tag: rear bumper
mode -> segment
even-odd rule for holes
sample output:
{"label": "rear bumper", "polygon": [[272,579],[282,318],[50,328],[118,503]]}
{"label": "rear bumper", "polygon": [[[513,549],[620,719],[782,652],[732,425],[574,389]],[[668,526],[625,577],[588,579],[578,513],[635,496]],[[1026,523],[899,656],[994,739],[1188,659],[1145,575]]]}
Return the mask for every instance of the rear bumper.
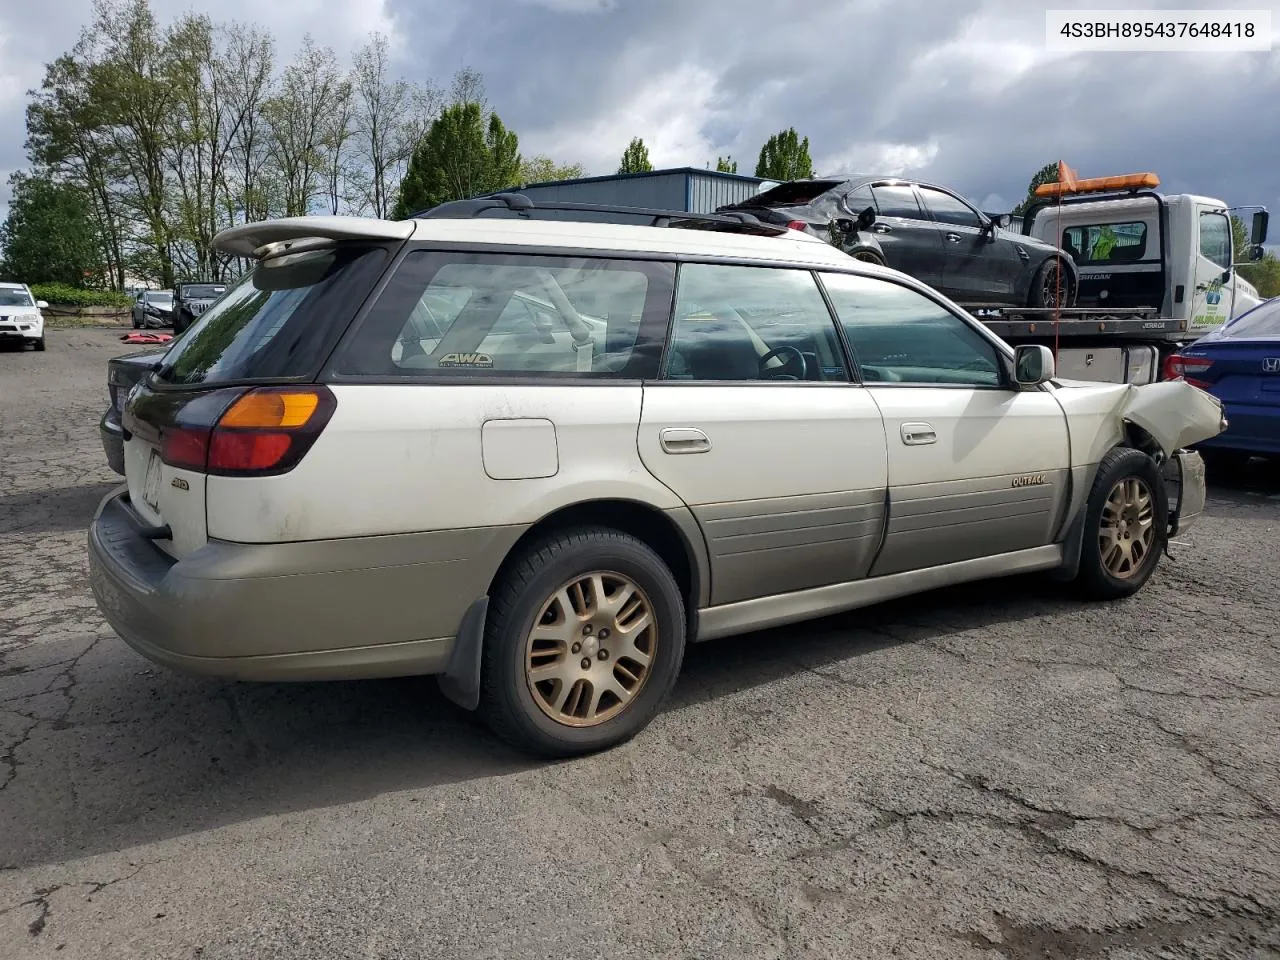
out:
{"label": "rear bumper", "polygon": [[521,531],[503,528],[290,544],[236,544],[214,541],[176,562],[145,533],[123,490],[105,497],[89,530],[88,547],[91,585],[100,610],[121,639],[146,658],[177,671],[242,680],[331,680],[443,673],[447,668],[459,626],[469,605],[487,591],[494,572]]}
{"label": "rear bumper", "polygon": [[1176,535],[1194,524],[1203,514],[1207,498],[1206,472],[1204,462],[1200,455],[1194,451],[1182,450],[1177,452],[1164,463],[1163,474],[1169,504],[1170,536]]}

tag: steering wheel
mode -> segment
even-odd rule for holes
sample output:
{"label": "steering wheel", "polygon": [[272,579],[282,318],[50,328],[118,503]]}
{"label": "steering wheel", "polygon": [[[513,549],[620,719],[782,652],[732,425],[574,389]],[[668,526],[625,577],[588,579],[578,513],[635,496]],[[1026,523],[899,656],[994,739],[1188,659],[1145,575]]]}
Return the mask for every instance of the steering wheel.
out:
{"label": "steering wheel", "polygon": [[[808,378],[807,362],[802,352],[793,346],[780,346],[770,350],[759,358],[759,367],[761,379],[788,380],[803,380]],[[800,365],[800,376],[774,373],[765,370],[766,364],[771,360],[779,357],[785,354],[790,358],[784,364],[784,368],[794,359]]]}

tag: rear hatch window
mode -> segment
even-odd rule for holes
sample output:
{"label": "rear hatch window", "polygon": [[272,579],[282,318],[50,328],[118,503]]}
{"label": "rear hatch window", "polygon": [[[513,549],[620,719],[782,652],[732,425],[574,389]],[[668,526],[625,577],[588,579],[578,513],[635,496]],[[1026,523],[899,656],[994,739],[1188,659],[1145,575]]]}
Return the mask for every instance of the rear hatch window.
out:
{"label": "rear hatch window", "polygon": [[163,383],[177,385],[220,385],[244,381],[312,380],[377,280],[389,256],[384,248],[362,245],[342,245],[281,255],[264,260],[237,282],[172,346],[155,378]]}
{"label": "rear hatch window", "polygon": [[758,194],[732,206],[736,208],[755,207],[781,207],[803,205],[811,202],[823,194],[845,182],[844,180],[828,179],[826,180],[808,180],[786,183]]}

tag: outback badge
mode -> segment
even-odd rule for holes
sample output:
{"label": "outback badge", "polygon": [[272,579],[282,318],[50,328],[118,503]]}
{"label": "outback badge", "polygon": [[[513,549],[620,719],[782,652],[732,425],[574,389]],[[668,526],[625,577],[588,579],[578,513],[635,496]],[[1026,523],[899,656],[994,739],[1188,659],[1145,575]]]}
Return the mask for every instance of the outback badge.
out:
{"label": "outback badge", "polygon": [[1047,485],[1049,482],[1045,474],[1035,474],[1015,477],[1012,481],[1012,488],[1041,485]]}

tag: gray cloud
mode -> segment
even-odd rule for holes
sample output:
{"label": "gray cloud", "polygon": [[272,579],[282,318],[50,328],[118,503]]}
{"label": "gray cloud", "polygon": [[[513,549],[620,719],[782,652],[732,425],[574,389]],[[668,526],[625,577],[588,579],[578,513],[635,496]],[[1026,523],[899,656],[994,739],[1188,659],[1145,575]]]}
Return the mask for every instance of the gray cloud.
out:
{"label": "gray cloud", "polygon": [[[771,0],[387,0],[292,0],[268,5],[229,0],[210,10],[219,18],[256,20],[273,29],[287,51],[307,29],[345,54],[371,26],[390,27],[403,73],[416,79],[444,79],[465,64],[484,73],[491,103],[520,135],[524,150],[584,163],[591,173],[611,173],[631,136],[644,136],[658,165],[702,165],[730,152],[748,173],[766,136],[791,124],[810,140],[819,173],[859,170],[912,173],[952,185],[983,204],[1013,204],[1033,171],[1046,162],[1063,158],[1087,176],[1155,169],[1169,188],[1280,208],[1280,134],[1273,107],[1280,99],[1280,52],[1225,54],[1050,54],[1045,48],[1043,7],[1010,0],[960,4],[938,0],[912,0],[781,4]],[[3,98],[17,37],[28,65],[27,86],[39,79],[28,67],[49,59],[75,40],[65,29],[50,26],[88,17],[89,0],[53,0],[40,5],[8,5],[0,15],[0,129],[13,132],[22,128],[22,98]],[[22,165],[21,136],[0,138],[0,171]],[[154,0],[162,19],[187,6],[187,0]],[[1269,7],[1280,28],[1280,3],[1252,1],[1245,8]]]}

